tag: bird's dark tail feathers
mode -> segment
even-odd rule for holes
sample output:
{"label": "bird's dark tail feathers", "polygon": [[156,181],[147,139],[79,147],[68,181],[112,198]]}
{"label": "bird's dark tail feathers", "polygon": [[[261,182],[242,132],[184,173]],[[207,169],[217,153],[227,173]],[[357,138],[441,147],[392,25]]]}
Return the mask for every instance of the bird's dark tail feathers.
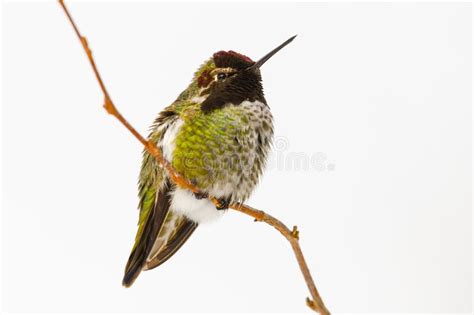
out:
{"label": "bird's dark tail feathers", "polygon": [[122,283],[126,287],[130,287],[134,282],[142,270],[146,263],[150,253],[162,227],[168,213],[170,202],[170,186],[167,182],[162,189],[158,192],[158,196],[156,196],[156,202],[148,214],[144,227],[139,236],[126,264],[124,277]]}

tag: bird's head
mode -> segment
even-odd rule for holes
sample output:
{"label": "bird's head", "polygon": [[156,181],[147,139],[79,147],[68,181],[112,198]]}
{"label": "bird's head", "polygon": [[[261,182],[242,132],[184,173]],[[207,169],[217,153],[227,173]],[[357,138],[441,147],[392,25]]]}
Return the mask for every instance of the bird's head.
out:
{"label": "bird's head", "polygon": [[180,99],[189,99],[201,104],[201,110],[206,113],[223,107],[228,104],[238,105],[245,101],[259,101],[266,104],[261,79],[260,67],[269,59],[281,49],[292,41],[297,36],[294,36],[289,39],[257,61],[255,62],[245,55],[232,51],[221,51],[214,53],[212,57],[200,67],[195,74],[192,82],[188,89],[181,94]]}

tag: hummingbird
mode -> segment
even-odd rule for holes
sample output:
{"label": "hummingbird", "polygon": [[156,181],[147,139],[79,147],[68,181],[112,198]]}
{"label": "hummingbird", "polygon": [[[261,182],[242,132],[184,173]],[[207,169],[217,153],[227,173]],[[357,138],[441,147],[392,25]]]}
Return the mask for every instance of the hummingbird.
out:
{"label": "hummingbird", "polygon": [[[264,96],[260,68],[270,58],[294,39],[296,34],[255,62],[245,55],[232,51],[218,51],[200,66],[189,85],[172,104],[161,111],[150,128],[149,140],[160,148],[164,157],[179,174],[198,187],[201,193],[195,193],[176,186],[168,177],[165,171],[151,154],[144,150],[142,163],[138,181],[139,199],[139,222],[134,244],[126,266],[122,284],[126,287],[130,287],[142,271],[155,268],[162,264],[177,252],[200,224],[217,219],[231,204],[244,202],[256,186],[263,171],[271,145],[273,134],[273,118]],[[211,195],[219,201],[218,207],[207,198]]]}

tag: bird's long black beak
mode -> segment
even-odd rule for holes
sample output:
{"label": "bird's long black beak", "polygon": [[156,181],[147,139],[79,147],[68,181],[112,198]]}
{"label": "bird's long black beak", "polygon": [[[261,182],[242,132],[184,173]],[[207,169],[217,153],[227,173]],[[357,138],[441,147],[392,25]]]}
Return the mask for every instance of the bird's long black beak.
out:
{"label": "bird's long black beak", "polygon": [[267,54],[250,67],[250,68],[255,69],[255,70],[260,68],[263,64],[284,47],[294,40],[294,38],[298,35],[295,35],[290,38]]}

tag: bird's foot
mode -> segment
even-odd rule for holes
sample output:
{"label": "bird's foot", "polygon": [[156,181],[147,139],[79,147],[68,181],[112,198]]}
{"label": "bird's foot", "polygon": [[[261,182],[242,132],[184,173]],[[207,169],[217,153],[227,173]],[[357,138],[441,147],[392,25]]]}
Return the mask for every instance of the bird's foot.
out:
{"label": "bird's foot", "polygon": [[205,192],[194,193],[193,191],[193,193],[195,198],[199,200],[203,199],[207,199],[209,196],[209,194]]}
{"label": "bird's foot", "polygon": [[219,210],[224,210],[228,209],[231,202],[231,198],[229,197],[225,197],[227,198],[217,198],[219,205],[216,205],[216,209]]}

